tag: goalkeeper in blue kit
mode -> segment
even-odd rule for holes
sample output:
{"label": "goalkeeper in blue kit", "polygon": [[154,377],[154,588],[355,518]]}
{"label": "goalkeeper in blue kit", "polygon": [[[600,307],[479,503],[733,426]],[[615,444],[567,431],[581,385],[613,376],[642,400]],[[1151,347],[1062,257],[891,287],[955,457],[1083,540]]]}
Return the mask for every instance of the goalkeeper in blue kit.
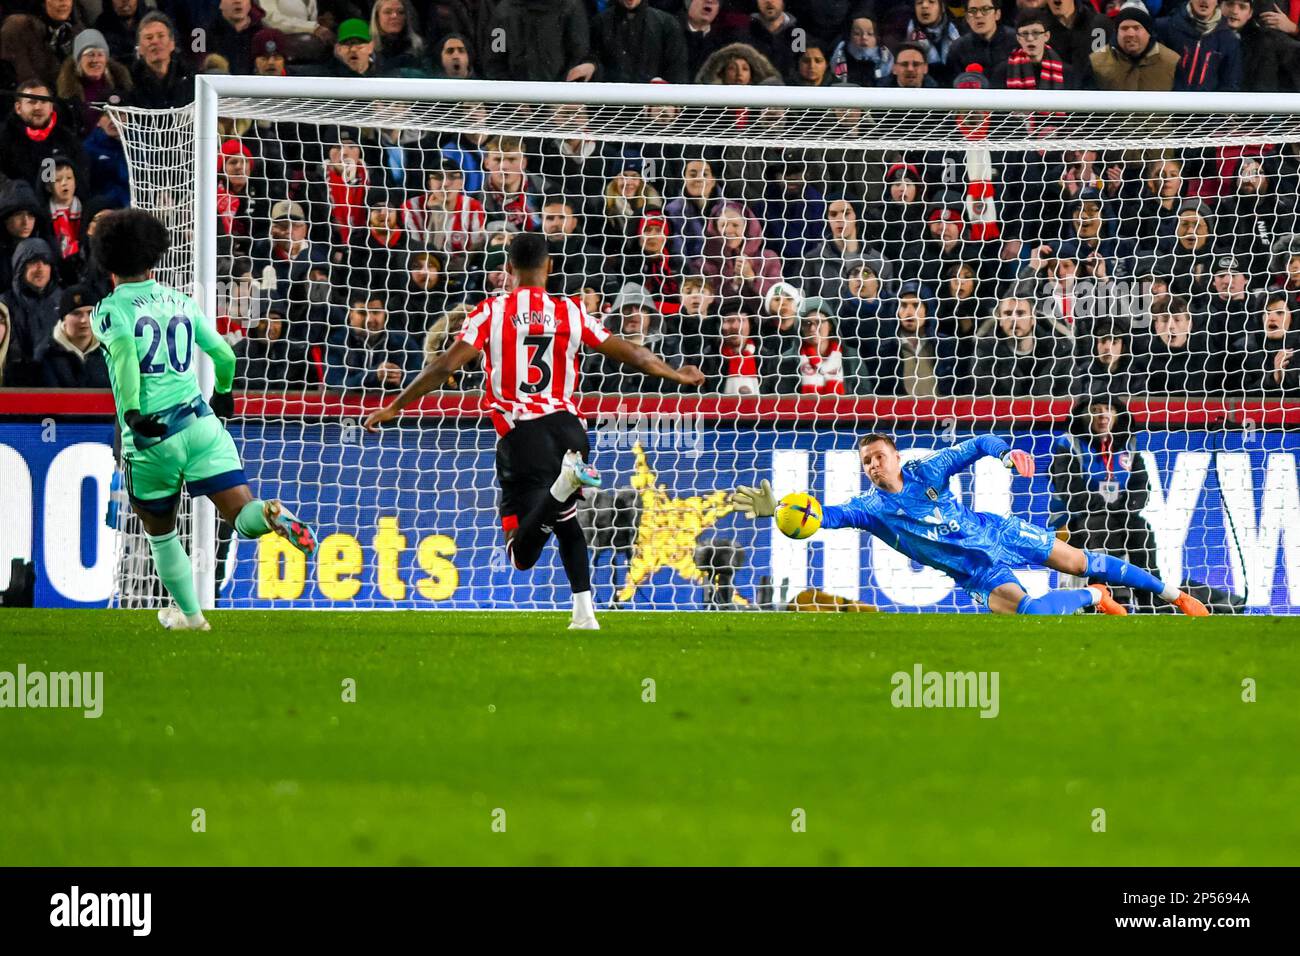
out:
{"label": "goalkeeper in blue kit", "polygon": [[[1067,614],[1092,605],[1105,614],[1122,615],[1128,611],[1111,596],[1108,583],[1153,593],[1191,616],[1206,616],[1209,612],[1200,601],[1126,561],[1101,553],[1084,551],[1056,538],[1053,532],[1019,519],[971,510],[958,502],[948,486],[950,477],[984,456],[996,457],[1023,477],[1033,477],[1034,457],[992,436],[980,436],[921,459],[902,464],[895,442],[888,435],[873,433],[858,440],[861,464],[873,487],[843,504],[823,506],[822,529],[853,528],[869,532],[909,558],[948,574],[976,603],[1001,614]],[[1080,589],[1058,589],[1031,598],[1015,576],[1015,567],[1044,567],[1097,582]],[[755,487],[739,487],[732,496],[736,509],[755,518],[774,515],[777,502],[768,480]]]}

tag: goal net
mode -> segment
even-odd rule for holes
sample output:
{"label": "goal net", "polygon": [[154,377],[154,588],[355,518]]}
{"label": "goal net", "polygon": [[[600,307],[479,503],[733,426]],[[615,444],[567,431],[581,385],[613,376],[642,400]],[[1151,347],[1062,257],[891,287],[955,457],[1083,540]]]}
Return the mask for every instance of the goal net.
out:
{"label": "goal net", "polygon": [[[978,510],[1019,516],[1085,548],[1126,557],[1227,611],[1300,610],[1300,506],[1295,463],[1300,406],[1300,129],[1285,98],[925,91],[539,85],[450,81],[352,81],[201,77],[199,113],[119,113],[136,203],[167,213],[177,240],[167,272],[183,288],[193,279],[239,356],[234,433],[256,494],[279,498],[318,529],[322,548],[310,564],[276,538],[240,542],[200,507],[196,548],[211,540],[210,588],[217,607],[422,608],[568,608],[569,587],[552,548],[531,573],[514,572],[503,551],[494,466],[497,436],[481,411],[482,369],[471,365],[377,436],[359,425],[455,338],[470,307],[509,286],[505,248],[521,229],[544,232],[552,248],[550,292],[575,297],[611,330],[705,373],[704,387],[684,390],[586,356],[578,396],[605,485],[579,512],[592,547],[596,603],[633,608],[783,608],[825,595],[893,610],[976,610],[977,604],[944,574],[916,565],[876,538],[842,529],[794,542],[731,511],[727,490],[769,478],[779,494],[799,490],[836,504],[866,489],[855,441],[873,430],[892,434],[906,460],[991,432],[1035,454],[1039,475],[1026,481],[987,458],[951,479],[959,498]],[[149,600],[148,563],[125,563],[121,593]],[[1032,594],[1059,583],[1055,573],[1029,568],[1019,578]],[[546,376],[545,358],[528,354],[529,376]]]}

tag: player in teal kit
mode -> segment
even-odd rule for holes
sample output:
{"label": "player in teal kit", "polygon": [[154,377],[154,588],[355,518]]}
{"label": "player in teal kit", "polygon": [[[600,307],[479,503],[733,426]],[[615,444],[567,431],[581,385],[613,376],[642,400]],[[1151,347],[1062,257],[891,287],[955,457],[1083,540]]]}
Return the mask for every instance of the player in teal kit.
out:
{"label": "player in teal kit", "polygon": [[[984,456],[994,456],[1026,478],[1034,474],[1034,458],[1026,452],[1012,449],[999,438],[984,435],[903,465],[892,437],[872,433],[859,440],[859,455],[872,487],[843,504],[823,507],[822,529],[853,528],[868,531],[913,560],[946,573],[979,604],[996,613],[1062,614],[1093,605],[1106,614],[1126,615],[1126,609],[1114,600],[1105,584],[1118,584],[1155,593],[1187,615],[1206,616],[1208,610],[1190,594],[1165,584],[1146,571],[1110,555],[1084,551],[1061,541],[1050,531],[1017,518],[973,511],[956,500],[949,487],[950,477]],[[1101,582],[1079,589],[1057,589],[1035,598],[1028,595],[1014,574],[1015,567],[1044,567]],[[769,482],[763,481],[758,488],[739,487],[733,497],[737,509],[754,517],[774,515],[776,500]]]}
{"label": "player in teal kit", "polygon": [[[160,612],[159,621],[169,629],[209,630],[197,596],[190,559],[176,532],[176,513],[183,484],[192,496],[205,495],[242,537],[253,539],[274,531],[308,556],[316,550],[315,534],[276,501],[254,500],[233,441],[220,419],[231,413],[235,354],[193,299],[152,279],[152,271],[171,244],[164,224],[146,211],[131,209],[111,213],[98,223],[93,240],[96,258],[110,273],[115,290],[95,307],[91,322],[105,353],[122,434],[122,456],[130,501],[147,534],[158,575],[175,604]],[[216,382],[211,405],[203,399],[194,368],[195,348],[201,348],[213,360]]]}

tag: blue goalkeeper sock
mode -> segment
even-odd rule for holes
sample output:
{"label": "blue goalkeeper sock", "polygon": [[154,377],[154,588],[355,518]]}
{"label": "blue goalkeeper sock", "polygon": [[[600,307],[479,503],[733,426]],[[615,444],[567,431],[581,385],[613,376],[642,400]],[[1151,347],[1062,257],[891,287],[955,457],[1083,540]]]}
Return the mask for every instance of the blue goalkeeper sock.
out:
{"label": "blue goalkeeper sock", "polygon": [[1097,591],[1087,588],[1080,589],[1059,589],[1050,591],[1037,598],[1026,595],[1018,604],[1016,614],[1049,615],[1069,614],[1079,609],[1095,604],[1099,596]]}
{"label": "blue goalkeeper sock", "polygon": [[1124,560],[1105,554],[1088,551],[1085,555],[1087,560],[1087,576],[1109,584],[1119,585],[1156,594],[1168,601],[1174,601],[1179,593],[1178,589],[1169,587],[1150,573]]}
{"label": "blue goalkeeper sock", "polygon": [[268,533],[272,530],[264,515],[264,502],[260,500],[253,500],[243,506],[236,518],[234,526],[239,535],[247,539],[256,539]]}
{"label": "blue goalkeeper sock", "polygon": [[190,559],[176,531],[172,530],[166,534],[157,536],[147,535],[158,576],[168,593],[187,617],[194,617],[200,610]]}

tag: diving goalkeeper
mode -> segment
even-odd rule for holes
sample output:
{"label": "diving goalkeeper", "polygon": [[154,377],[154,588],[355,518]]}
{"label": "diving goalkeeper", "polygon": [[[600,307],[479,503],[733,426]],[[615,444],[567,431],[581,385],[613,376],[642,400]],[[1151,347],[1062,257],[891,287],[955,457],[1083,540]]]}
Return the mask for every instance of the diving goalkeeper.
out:
{"label": "diving goalkeeper", "polygon": [[[190,558],[176,532],[176,514],[183,484],[192,496],[205,495],[242,537],[254,539],[273,531],[308,556],[317,548],[313,532],[276,501],[254,500],[233,440],[217,416],[231,414],[235,354],[192,298],[154,280],[152,271],[171,245],[166,228],[156,217],[140,209],[111,212],[98,223],[93,239],[94,255],[110,274],[115,289],[92,312],[92,326],[106,354],[110,380],[122,433],[122,456],[129,499],[146,532],[158,575],[175,604],[160,611],[160,624],[172,630],[209,630],[198,600]],[[216,381],[211,405],[203,399],[193,365],[196,344],[213,359]]]}
{"label": "diving goalkeeper", "polygon": [[[1000,614],[1066,614],[1090,605],[1112,616],[1128,613],[1112,596],[1107,583],[1152,592],[1190,616],[1206,616],[1209,612],[1199,600],[1127,562],[1105,554],[1084,551],[1057,539],[1052,532],[1016,518],[973,511],[957,501],[949,488],[950,477],[984,456],[996,457],[1023,477],[1032,477],[1035,469],[1034,457],[992,436],[981,436],[904,465],[890,436],[873,432],[857,442],[861,463],[873,487],[843,504],[823,507],[822,529],[855,528],[869,532],[912,560],[946,573],[980,605]],[[1012,569],[1026,566],[1044,567],[1100,582],[1078,589],[1056,589],[1036,598],[1028,595]],[[774,515],[777,503],[768,480],[755,487],[739,487],[732,496],[736,509],[755,518]]]}

